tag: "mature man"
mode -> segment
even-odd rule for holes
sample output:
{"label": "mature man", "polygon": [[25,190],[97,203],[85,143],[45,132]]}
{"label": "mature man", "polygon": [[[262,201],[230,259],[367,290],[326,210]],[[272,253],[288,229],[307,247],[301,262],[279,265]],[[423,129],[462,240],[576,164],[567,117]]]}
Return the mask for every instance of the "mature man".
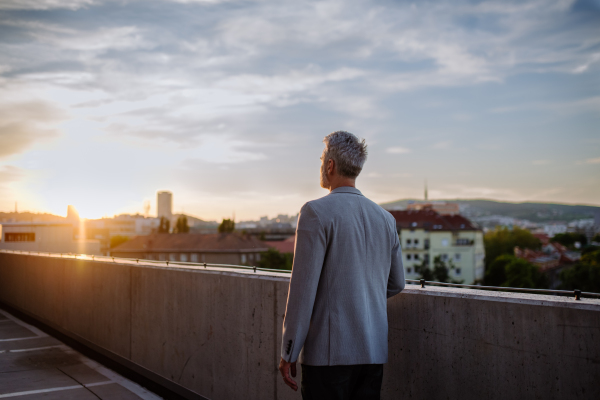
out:
{"label": "mature man", "polygon": [[380,399],[383,365],[387,362],[388,344],[387,299],[403,290],[405,284],[400,245],[394,218],[385,210],[365,197],[355,187],[355,180],[362,168],[367,156],[366,144],[351,133],[339,131],[330,134],[324,138],[325,147],[321,159],[321,187],[331,190],[328,196],[307,203],[302,207],[298,221],[294,259],[283,329],[280,370],[287,385],[297,391],[298,385],[289,375],[296,376],[296,362],[298,358],[302,366],[302,395],[304,400]]}

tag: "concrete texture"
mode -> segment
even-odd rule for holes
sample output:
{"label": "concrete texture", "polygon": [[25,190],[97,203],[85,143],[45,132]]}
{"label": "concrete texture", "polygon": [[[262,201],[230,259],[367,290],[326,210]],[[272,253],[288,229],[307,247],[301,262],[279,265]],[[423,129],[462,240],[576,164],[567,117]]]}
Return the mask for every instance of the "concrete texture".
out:
{"label": "concrete texture", "polygon": [[[71,333],[209,399],[301,399],[300,395],[284,385],[277,371],[283,319],[289,278],[262,273],[217,271],[213,269],[190,269],[0,253],[0,300],[18,309]],[[409,285],[405,291],[388,302],[390,329],[390,357],[385,369],[382,398],[450,399],[561,398],[571,397],[597,399],[600,394],[600,300],[575,301],[571,298],[436,287],[419,288]]]}

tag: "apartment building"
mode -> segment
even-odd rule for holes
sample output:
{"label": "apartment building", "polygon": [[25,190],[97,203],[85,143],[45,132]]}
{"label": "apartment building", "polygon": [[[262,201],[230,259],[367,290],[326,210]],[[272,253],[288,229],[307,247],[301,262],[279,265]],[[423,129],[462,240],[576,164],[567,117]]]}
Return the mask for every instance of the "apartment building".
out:
{"label": "apartment building", "polygon": [[450,273],[452,278],[468,284],[484,278],[484,260],[485,254],[482,230],[460,214],[443,215],[426,206],[425,208],[400,211],[390,211],[396,220],[397,228],[403,252],[403,262],[407,279],[417,279],[419,275],[415,270],[415,266],[421,265],[425,260],[432,269],[434,257],[440,256],[442,260],[448,264],[452,263],[456,267]]}
{"label": "apartment building", "polygon": [[260,259],[261,253],[267,251],[270,247],[253,236],[234,233],[202,234],[183,233],[181,234],[152,234],[144,236],[138,236],[112,249],[111,255],[117,257],[132,258],[152,260],[241,265],[255,265]]}

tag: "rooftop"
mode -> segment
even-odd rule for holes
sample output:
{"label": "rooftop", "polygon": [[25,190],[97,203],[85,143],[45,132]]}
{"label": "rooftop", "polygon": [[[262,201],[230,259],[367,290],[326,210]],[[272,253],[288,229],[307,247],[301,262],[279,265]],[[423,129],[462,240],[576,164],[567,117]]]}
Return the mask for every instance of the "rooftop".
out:
{"label": "rooftop", "polygon": [[123,252],[173,251],[191,251],[214,252],[238,252],[267,251],[269,247],[254,236],[235,233],[197,234],[192,233],[170,234],[154,234],[142,236],[138,236],[112,249],[112,253]]}
{"label": "rooftop", "polygon": [[480,230],[473,223],[466,218],[458,214],[448,215],[442,215],[430,208],[422,208],[424,209],[414,210],[389,211],[396,220],[397,229],[416,229],[450,231],[469,231]]}
{"label": "rooftop", "polygon": [[112,399],[133,400],[137,399],[158,400],[159,397],[125,378],[82,355],[58,340],[0,309],[0,398],[18,397],[19,399],[50,398],[54,400],[71,399],[91,400],[104,399]]}

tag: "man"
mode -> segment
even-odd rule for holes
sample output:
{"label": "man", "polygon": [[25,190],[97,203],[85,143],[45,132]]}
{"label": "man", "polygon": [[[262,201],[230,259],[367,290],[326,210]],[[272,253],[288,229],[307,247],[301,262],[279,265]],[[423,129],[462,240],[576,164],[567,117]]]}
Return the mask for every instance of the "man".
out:
{"label": "man", "polygon": [[339,131],[330,134],[324,138],[325,147],[321,159],[321,187],[330,190],[330,194],[320,199],[309,202],[302,207],[298,221],[293,267],[283,327],[281,358],[279,369],[287,385],[297,391],[298,385],[289,375],[296,376],[296,360],[300,361],[302,368],[301,392],[304,400],[380,399],[383,365],[387,362],[388,344],[387,299],[403,290],[405,283],[399,239],[396,230],[395,220],[390,213],[365,197],[355,187],[355,180],[361,171],[367,156],[366,144],[351,133]]}

